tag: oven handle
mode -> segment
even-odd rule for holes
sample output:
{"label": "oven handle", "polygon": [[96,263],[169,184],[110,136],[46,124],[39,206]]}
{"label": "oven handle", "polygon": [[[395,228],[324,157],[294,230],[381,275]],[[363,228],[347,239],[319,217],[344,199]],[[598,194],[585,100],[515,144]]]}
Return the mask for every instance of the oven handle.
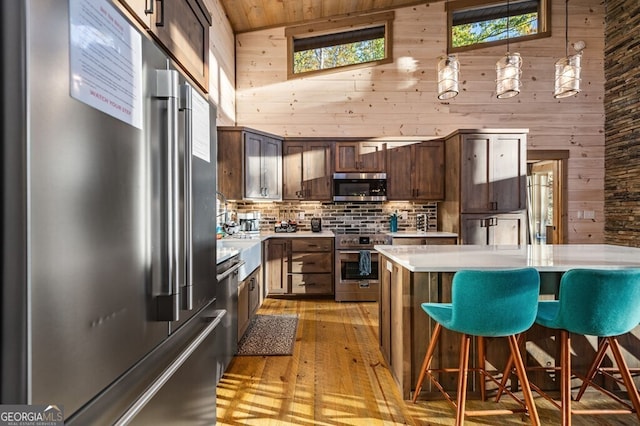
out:
{"label": "oven handle", "polygon": [[337,254],[359,254],[360,252],[361,251],[367,251],[371,252],[371,255],[377,255],[378,253],[376,250],[372,249],[362,249],[364,250],[337,250]]}

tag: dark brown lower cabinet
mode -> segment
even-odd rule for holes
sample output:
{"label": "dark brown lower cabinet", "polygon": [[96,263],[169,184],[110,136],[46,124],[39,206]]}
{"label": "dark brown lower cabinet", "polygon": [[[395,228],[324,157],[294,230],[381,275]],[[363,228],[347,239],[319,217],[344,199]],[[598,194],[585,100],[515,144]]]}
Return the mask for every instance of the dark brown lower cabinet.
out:
{"label": "dark brown lower cabinet", "polygon": [[250,322],[260,305],[261,298],[260,297],[261,268],[260,267],[255,270],[243,281],[239,283],[238,288],[238,341],[240,340],[246,331]]}
{"label": "dark brown lower cabinet", "polygon": [[321,237],[295,237],[291,238],[272,238],[265,241],[265,269],[264,274],[268,296],[287,296],[320,295],[330,296],[334,294],[334,239]]}

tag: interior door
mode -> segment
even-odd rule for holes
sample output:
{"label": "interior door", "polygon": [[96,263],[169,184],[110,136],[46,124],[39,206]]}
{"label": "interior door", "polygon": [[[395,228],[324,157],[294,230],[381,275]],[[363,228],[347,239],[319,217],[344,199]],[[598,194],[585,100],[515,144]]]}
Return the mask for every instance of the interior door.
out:
{"label": "interior door", "polygon": [[568,178],[566,174],[569,155],[569,150],[528,150],[526,160],[530,163],[528,169],[528,188],[529,226],[532,244],[563,244],[567,241],[568,217],[568,200],[564,193]]}

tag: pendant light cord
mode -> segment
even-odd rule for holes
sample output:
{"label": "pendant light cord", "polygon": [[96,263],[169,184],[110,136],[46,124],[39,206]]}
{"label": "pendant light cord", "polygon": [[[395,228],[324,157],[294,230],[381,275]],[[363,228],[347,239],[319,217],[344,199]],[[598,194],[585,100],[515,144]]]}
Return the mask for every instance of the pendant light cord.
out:
{"label": "pendant light cord", "polygon": [[565,57],[568,57],[568,20],[569,22],[568,15],[568,4],[569,0],[565,0]]}
{"label": "pendant light cord", "polygon": [[510,52],[509,43],[510,33],[509,35],[510,29],[510,5],[509,0],[507,0],[507,54],[511,53]]}

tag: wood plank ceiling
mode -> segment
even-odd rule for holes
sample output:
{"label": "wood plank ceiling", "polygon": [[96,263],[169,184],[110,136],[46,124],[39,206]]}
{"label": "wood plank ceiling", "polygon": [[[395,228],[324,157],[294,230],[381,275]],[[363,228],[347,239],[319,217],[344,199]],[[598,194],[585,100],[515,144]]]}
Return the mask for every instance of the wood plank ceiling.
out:
{"label": "wood plank ceiling", "polygon": [[243,33],[267,28],[293,25],[340,17],[355,16],[419,4],[434,3],[439,0],[303,0],[220,0],[230,22],[234,33]]}

